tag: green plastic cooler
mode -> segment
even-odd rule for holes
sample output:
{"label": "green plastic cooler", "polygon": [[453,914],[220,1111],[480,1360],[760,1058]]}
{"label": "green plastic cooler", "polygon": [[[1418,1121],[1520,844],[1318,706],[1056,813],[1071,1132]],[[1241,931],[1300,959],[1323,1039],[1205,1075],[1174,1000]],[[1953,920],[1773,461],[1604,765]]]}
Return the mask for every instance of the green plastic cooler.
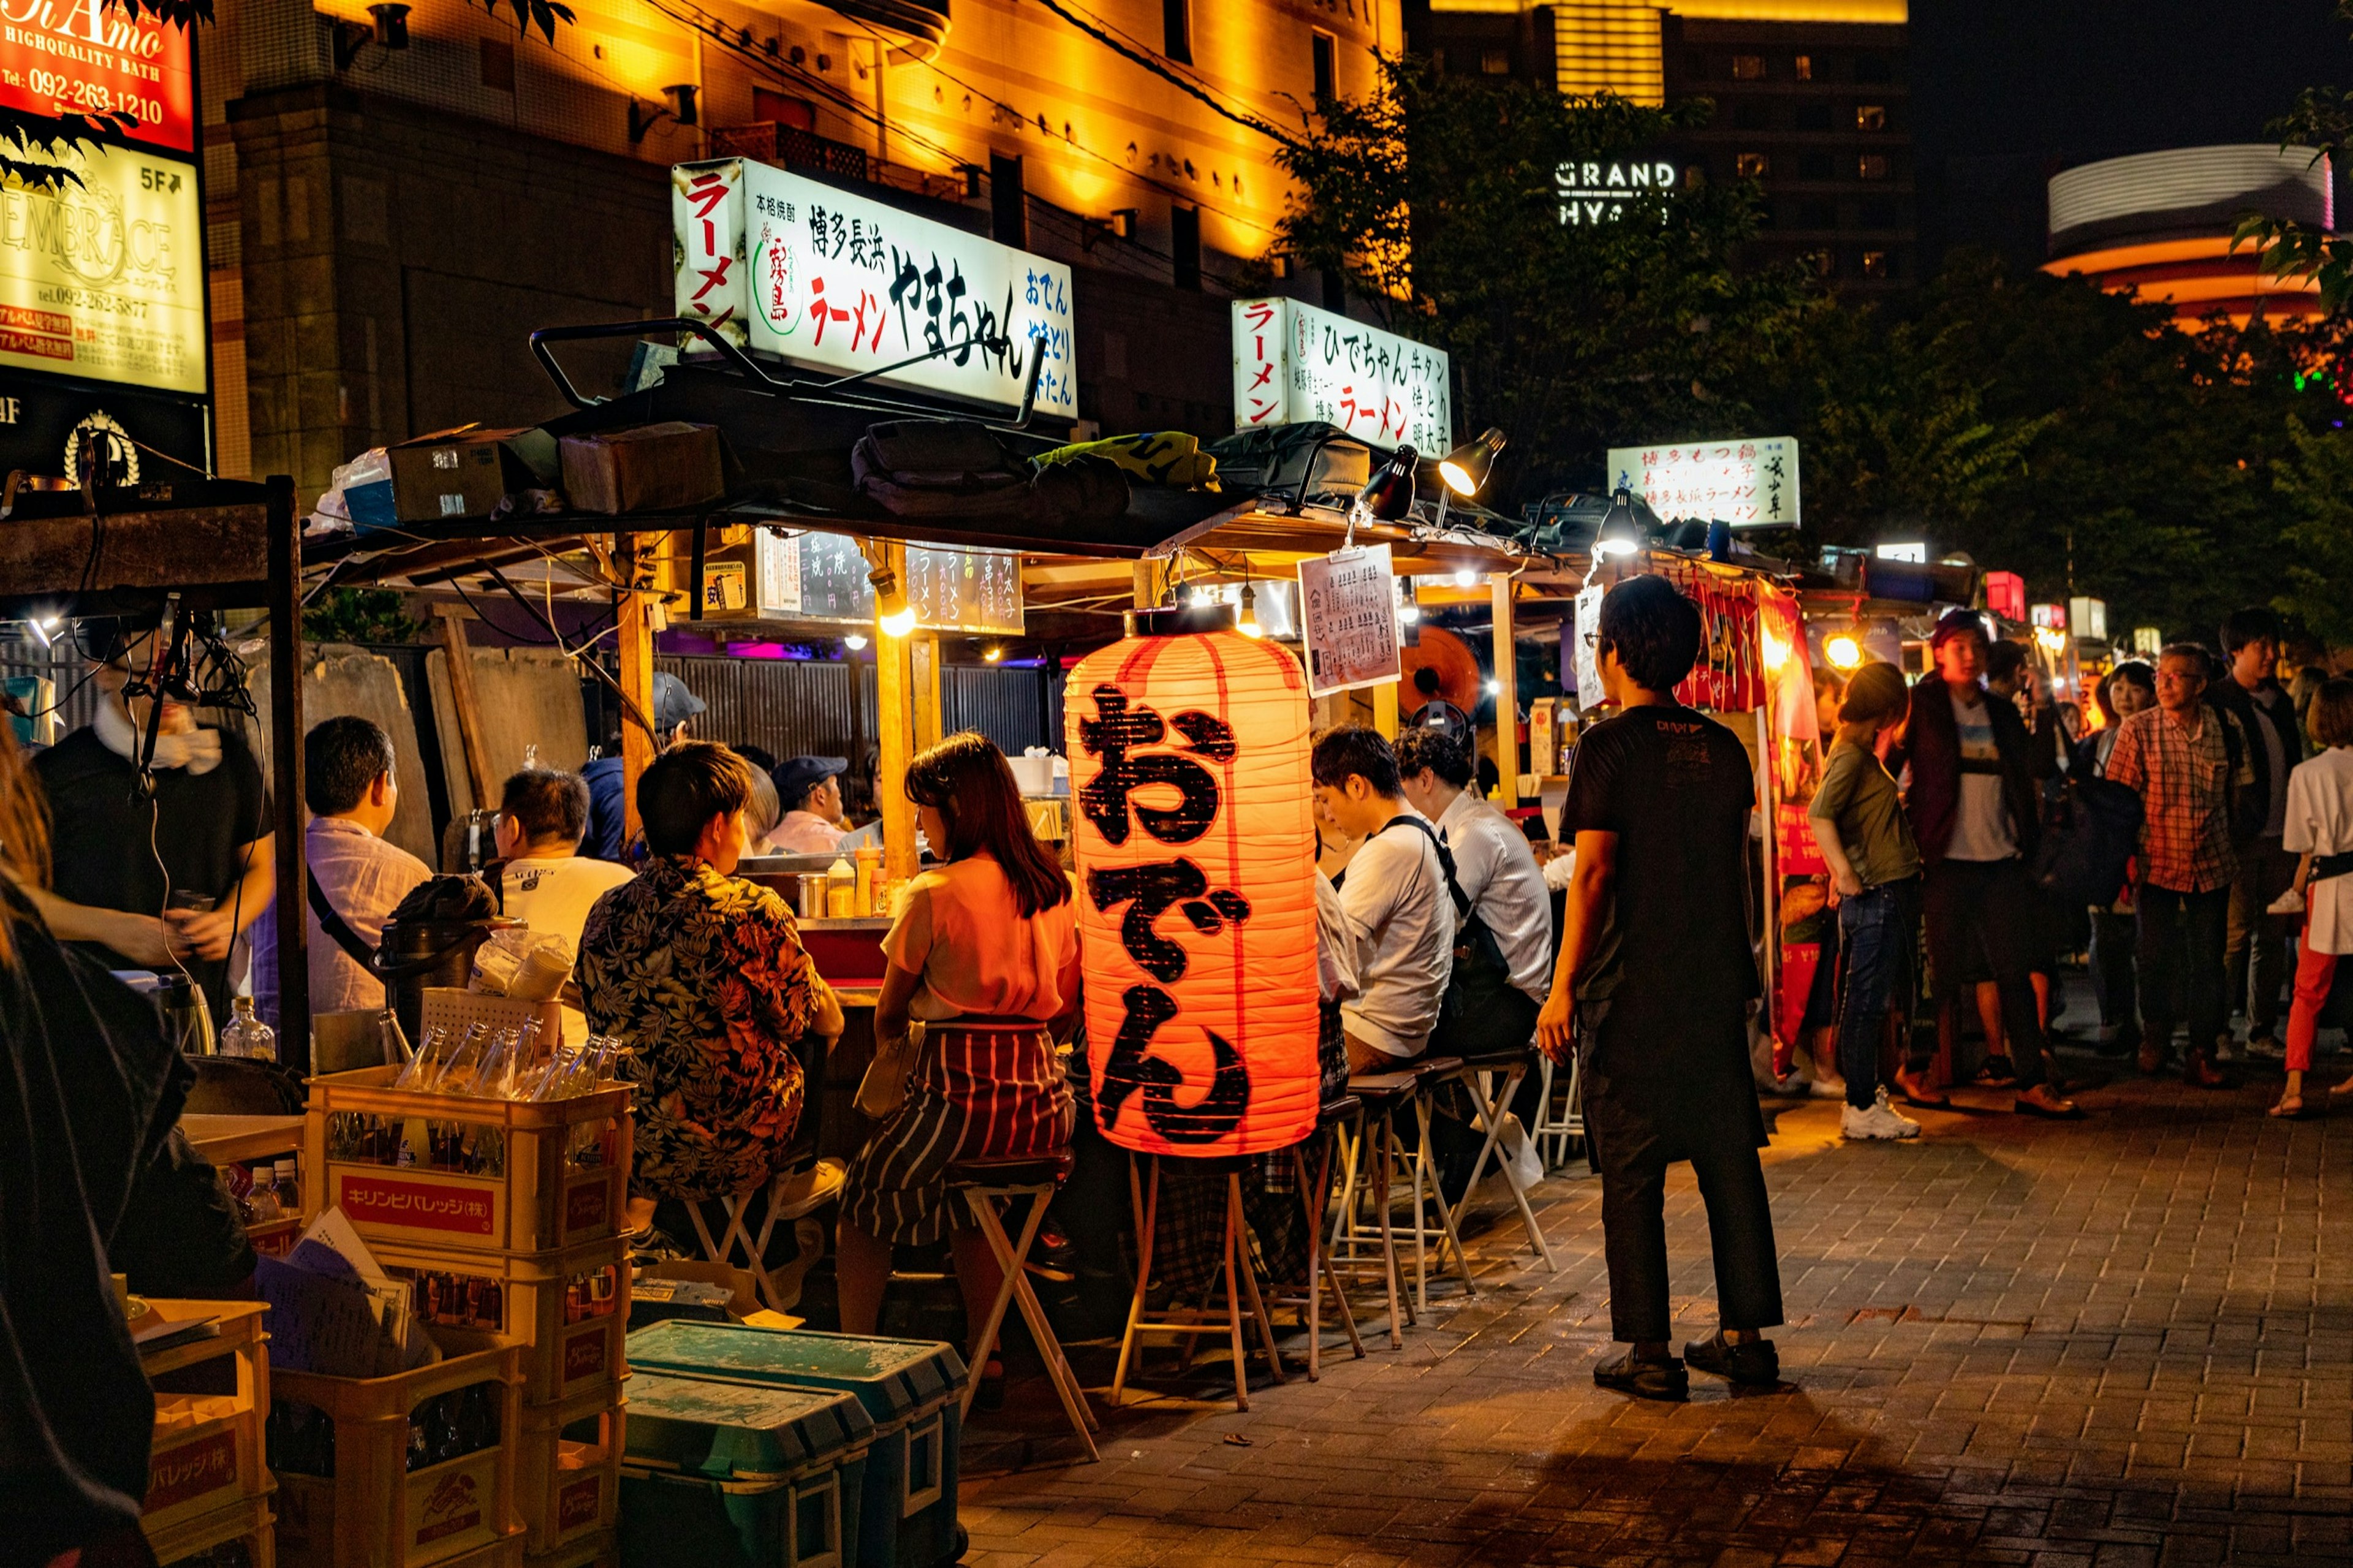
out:
{"label": "green plastic cooler", "polygon": [[697,1380],[726,1380],[854,1394],[874,1425],[864,1476],[858,1538],[858,1568],[927,1568],[950,1560],[960,1552],[956,1515],[960,1401],[967,1373],[956,1350],[944,1343],[672,1320],[636,1331],[628,1338],[628,1360],[634,1373],[652,1372]]}
{"label": "green plastic cooler", "polygon": [[625,1568],[665,1568],[686,1563],[703,1568],[849,1568],[858,1562],[862,1488],[875,1425],[851,1394],[734,1381],[706,1381],[640,1373],[631,1379],[626,1455],[620,1480],[620,1552]]}

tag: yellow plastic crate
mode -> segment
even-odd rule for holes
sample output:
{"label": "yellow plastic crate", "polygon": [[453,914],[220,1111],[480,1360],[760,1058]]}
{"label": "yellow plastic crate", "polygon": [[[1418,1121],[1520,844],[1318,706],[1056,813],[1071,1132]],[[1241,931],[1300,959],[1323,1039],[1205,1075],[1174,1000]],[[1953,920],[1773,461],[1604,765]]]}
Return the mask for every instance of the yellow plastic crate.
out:
{"label": "yellow plastic crate", "polygon": [[620,1561],[616,1531],[601,1530],[580,1537],[552,1552],[542,1553],[525,1553],[523,1568],[619,1568]]}
{"label": "yellow plastic crate", "polygon": [[482,1252],[543,1252],[616,1237],[624,1226],[633,1132],[627,1087],[541,1103],[396,1090],[389,1086],[396,1069],[383,1066],[311,1079],[305,1131],[304,1203],[307,1214],[339,1205],[363,1237]]}
{"label": "yellow plastic crate", "polygon": [[273,1518],[269,1488],[262,1492],[159,1530],[150,1523],[144,1531],[159,1563],[170,1568],[231,1542],[244,1542],[247,1568],[274,1568]]}
{"label": "yellow plastic crate", "polygon": [[620,1468],[625,1454],[625,1403],[616,1392],[570,1400],[554,1406],[525,1407],[517,1474],[518,1502],[527,1530],[526,1552],[543,1555],[599,1532],[610,1532],[617,1522]]}
{"label": "yellow plastic crate", "polygon": [[[515,1466],[521,1442],[520,1349],[505,1345],[457,1354],[417,1371],[376,1379],[343,1379],[280,1370],[273,1391],[285,1416],[304,1404],[316,1409],[332,1428],[332,1474],[307,1473],[317,1454],[295,1451],[290,1423],[271,1458],[279,1484],[277,1550],[290,1568],[415,1568],[458,1560],[471,1568],[477,1553],[512,1542],[515,1557],[488,1556],[482,1561],[501,1563],[519,1559],[522,1527],[514,1506]],[[444,1394],[491,1384],[485,1399],[494,1409],[498,1442],[409,1470],[410,1416]]]}
{"label": "yellow plastic crate", "polygon": [[415,1310],[442,1344],[486,1349],[494,1334],[521,1346],[524,1403],[532,1406],[610,1393],[627,1372],[625,1347],[630,1307],[631,1277],[626,1241],[609,1238],[553,1252],[490,1254],[382,1241],[370,1249],[388,1273],[415,1281]]}
{"label": "yellow plastic crate", "polygon": [[261,1496],[269,1486],[261,1428],[271,1393],[262,1323],[265,1308],[259,1303],[150,1300],[150,1309],[165,1320],[214,1319],[218,1336],[185,1342],[141,1357],[151,1381],[223,1357],[234,1359],[234,1390],[216,1394],[159,1392],[142,1523],[152,1539],[192,1519],[208,1516]]}

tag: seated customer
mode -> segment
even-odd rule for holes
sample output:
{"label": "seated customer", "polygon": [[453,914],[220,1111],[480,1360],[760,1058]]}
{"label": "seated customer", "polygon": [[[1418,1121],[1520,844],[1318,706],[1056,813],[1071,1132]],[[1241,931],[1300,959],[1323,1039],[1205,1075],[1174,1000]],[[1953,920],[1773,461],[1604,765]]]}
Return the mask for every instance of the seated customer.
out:
{"label": "seated customer", "polygon": [[[305,829],[304,854],[311,880],[306,939],[311,1013],[381,1009],[385,1005],[385,987],[362,959],[381,942],[385,923],[407,894],[433,875],[424,861],[382,837],[396,816],[398,799],[393,743],[385,731],[364,717],[346,715],[326,720],[311,730],[304,739],[304,799],[312,815]],[[256,1009],[271,1017],[278,1010],[276,922],[282,913],[272,905],[254,929]],[[320,908],[322,902],[341,929],[330,932]]]}
{"label": "seated customer", "polygon": [[[993,1302],[1002,1277],[985,1237],[944,1185],[946,1166],[961,1159],[1044,1156],[1071,1145],[1074,1103],[1055,1048],[1052,1026],[1075,1019],[1080,997],[1079,954],[1071,882],[1051,851],[1034,837],[1006,758],[986,737],[965,731],[916,756],[904,783],[925,836],[945,857],[912,881],[883,946],[889,964],[873,1018],[877,1043],[904,1039],[913,1023],[923,1025],[902,1103],[879,1124],[849,1172],[839,1232],[839,1309],[845,1332],[873,1332],[894,1244],[922,1245],[948,1236],[970,1322],[979,1324]],[[1002,1378],[995,1360],[976,1376]]]}
{"label": "seated customer", "polygon": [[1319,815],[1326,824],[1360,843],[1336,883],[1356,950],[1360,993],[1340,1009],[1352,1072],[1377,1072],[1423,1054],[1440,1009],[1451,969],[1455,921],[1445,864],[1432,827],[1402,796],[1396,758],[1388,741],[1369,728],[1349,726],[1328,731],[1315,742],[1311,767]]}
{"label": "seated customer", "polygon": [[[506,780],[494,833],[498,853],[504,860],[501,879],[502,911],[536,932],[564,936],[576,959],[589,910],[602,894],[632,879],[634,872],[620,863],[585,857],[579,853],[587,825],[590,794],[585,782],[575,774],[547,769],[524,769]],[[575,1007],[563,1009],[565,1040],[577,1041],[586,1036],[586,1020]]]}
{"label": "seated customer", "polygon": [[770,839],[771,847],[778,854],[837,854],[845,836],[840,777],[849,769],[846,758],[797,756],[778,766],[773,777],[785,814]]}
{"label": "seated customer", "polygon": [[723,745],[684,741],[654,759],[638,782],[636,798],[649,856],[640,875],[599,897],[586,920],[576,974],[589,1026],[625,1038],[636,1050],[621,1070],[635,1082],[636,1152],[631,1191],[639,1199],[701,1200],[756,1189],[778,1173],[801,1116],[805,1074],[793,1047],[807,1033],[838,1037],[843,1024],[838,1001],[798,942],[794,917],[776,893],[732,875],[746,847],[744,811],[753,794],[749,764]]}

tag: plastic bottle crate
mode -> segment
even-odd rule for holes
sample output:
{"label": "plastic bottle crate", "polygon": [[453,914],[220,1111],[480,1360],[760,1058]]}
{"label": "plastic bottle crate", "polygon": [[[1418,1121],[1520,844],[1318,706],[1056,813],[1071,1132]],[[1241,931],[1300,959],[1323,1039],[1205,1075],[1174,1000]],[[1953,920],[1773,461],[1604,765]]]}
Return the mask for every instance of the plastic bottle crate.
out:
{"label": "plastic bottle crate", "polygon": [[625,1403],[615,1389],[551,1405],[524,1407],[517,1473],[518,1502],[526,1530],[526,1552],[541,1556],[591,1534],[613,1530],[617,1515],[620,1474],[625,1450]]}
{"label": "plastic bottle crate", "polygon": [[[156,1394],[156,1415],[142,1523],[152,1538],[178,1525],[261,1497],[269,1488],[262,1426],[271,1395],[261,1305],[255,1303],[150,1300],[150,1309],[166,1320],[214,1319],[218,1336],[175,1344],[141,1357],[148,1377],[168,1385]],[[177,1374],[226,1357],[235,1363],[227,1376],[193,1380]],[[228,1382],[234,1387],[218,1393],[173,1393],[168,1384],[191,1381]]]}
{"label": "plastic bottle crate", "polygon": [[623,1469],[620,1538],[629,1563],[692,1562],[708,1568],[848,1568],[859,1561],[863,1488],[876,1427],[857,1397],[848,1393],[646,1373],[633,1380],[628,1458]]}
{"label": "plastic bottle crate", "polygon": [[552,1552],[536,1554],[526,1554],[523,1560],[524,1568],[619,1568],[621,1561],[617,1531],[601,1530],[581,1537]]}
{"label": "plastic bottle crate", "polygon": [[625,1344],[632,1296],[628,1242],[615,1238],[543,1253],[490,1254],[388,1242],[375,1243],[370,1249],[387,1272],[417,1281],[417,1315],[446,1347],[487,1348],[495,1336],[521,1346],[524,1404],[529,1407],[611,1392],[627,1372]]}
{"label": "plastic bottle crate", "polygon": [[[280,1369],[276,1380],[271,1464],[279,1483],[278,1550],[290,1568],[417,1568],[452,1561],[501,1564],[520,1561],[522,1528],[514,1508],[515,1464],[521,1444],[520,1348],[504,1346],[455,1354],[417,1371],[375,1379],[342,1379]],[[409,1469],[411,1415],[442,1396],[487,1384],[492,1388],[484,1398],[495,1411],[496,1442]],[[319,1426],[321,1417],[331,1438],[322,1475]],[[512,1545],[512,1556],[494,1550]]]}
{"label": "plastic bottle crate", "polygon": [[303,1169],[305,1211],[313,1214],[338,1204],[364,1237],[482,1252],[542,1252],[615,1237],[624,1223],[633,1132],[628,1088],[617,1087],[565,1100],[536,1103],[392,1089],[395,1068],[381,1066],[311,1079]]}
{"label": "plastic bottle crate", "polygon": [[696,1380],[745,1382],[853,1394],[863,1406],[874,1427],[862,1488],[856,1561],[863,1568],[929,1568],[955,1551],[962,1391],[967,1376],[959,1353],[946,1343],[670,1320],[633,1332],[628,1352],[633,1368]]}
{"label": "plastic bottle crate", "polygon": [[[158,1563],[167,1568],[183,1563],[203,1563],[205,1568],[274,1568],[273,1518],[268,1488],[263,1492],[159,1529],[149,1523],[144,1530]],[[242,1551],[221,1551],[233,1545],[242,1546]]]}

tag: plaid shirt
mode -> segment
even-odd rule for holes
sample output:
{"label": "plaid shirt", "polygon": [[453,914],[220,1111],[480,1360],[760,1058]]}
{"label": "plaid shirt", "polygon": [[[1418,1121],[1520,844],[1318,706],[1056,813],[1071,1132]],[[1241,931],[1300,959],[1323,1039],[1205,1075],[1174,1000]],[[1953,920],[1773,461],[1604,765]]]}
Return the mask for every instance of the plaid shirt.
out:
{"label": "plaid shirt", "polygon": [[2235,857],[2229,837],[2230,788],[2253,786],[2253,775],[2244,745],[2233,777],[2222,727],[2230,716],[2201,702],[2190,725],[2177,722],[2160,709],[2147,709],[2124,721],[2105,766],[2105,778],[2136,789],[2144,798],[2145,818],[2141,839],[2142,882],[2179,892],[2205,892],[2227,886],[2235,875]]}

